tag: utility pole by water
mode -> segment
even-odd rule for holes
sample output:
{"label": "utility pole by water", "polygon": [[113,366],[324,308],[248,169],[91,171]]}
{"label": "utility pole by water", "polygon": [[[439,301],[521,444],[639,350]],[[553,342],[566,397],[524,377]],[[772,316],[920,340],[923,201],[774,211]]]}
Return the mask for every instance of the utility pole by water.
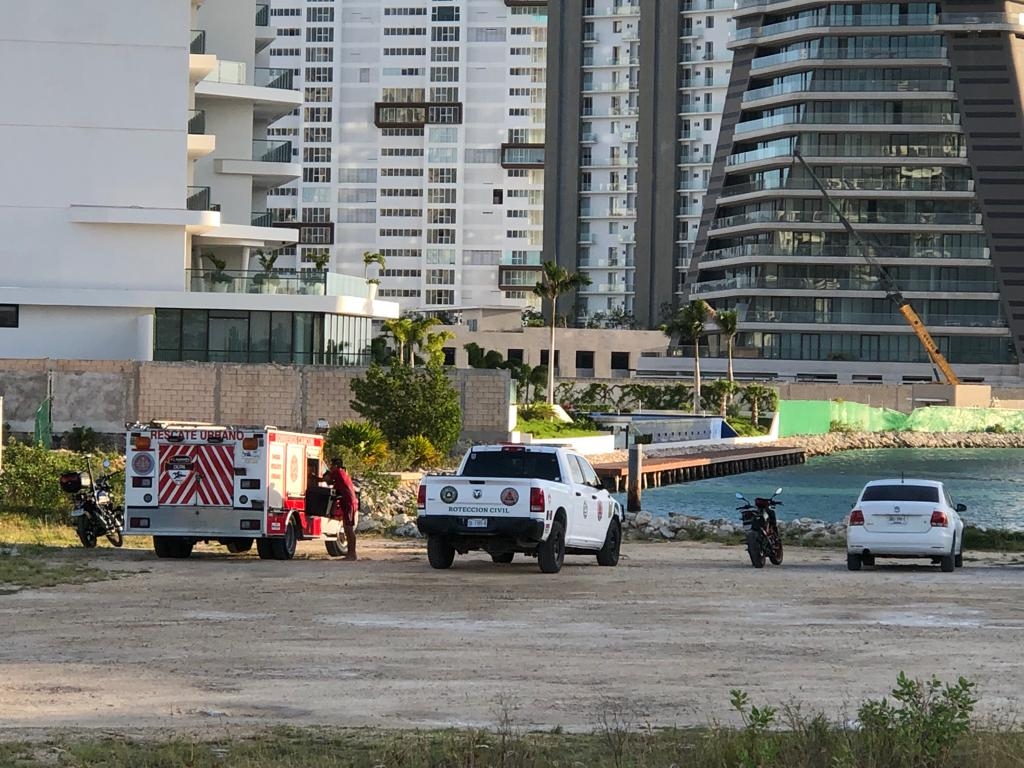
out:
{"label": "utility pole by water", "polygon": [[635,443],[629,447],[628,466],[627,497],[627,512],[637,512],[641,511],[643,445]]}

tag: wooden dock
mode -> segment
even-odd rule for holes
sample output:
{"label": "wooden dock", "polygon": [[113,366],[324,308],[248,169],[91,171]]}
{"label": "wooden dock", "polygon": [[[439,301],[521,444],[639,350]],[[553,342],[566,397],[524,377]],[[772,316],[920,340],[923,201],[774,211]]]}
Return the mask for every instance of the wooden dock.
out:
{"label": "wooden dock", "polygon": [[[643,456],[641,488],[650,488],[689,482],[703,479],[751,472],[804,463],[805,458],[803,449],[744,447],[675,457],[667,456]],[[628,472],[628,461],[595,464],[594,468],[606,487],[613,492],[624,492],[627,486]]]}

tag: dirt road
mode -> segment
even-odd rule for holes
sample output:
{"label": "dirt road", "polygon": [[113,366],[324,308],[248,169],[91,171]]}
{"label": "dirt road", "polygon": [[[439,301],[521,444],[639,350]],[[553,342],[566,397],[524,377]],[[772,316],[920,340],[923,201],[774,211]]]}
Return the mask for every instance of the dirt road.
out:
{"label": "dirt road", "polygon": [[729,689],[745,688],[758,704],[796,701],[834,714],[851,713],[861,699],[886,693],[900,669],[917,676],[968,677],[978,683],[985,712],[1019,711],[1024,684],[1020,655],[1024,636],[1024,564],[996,556],[970,557],[964,570],[944,575],[934,566],[899,564],[849,574],[841,551],[789,550],[782,568],[751,569],[740,546],[627,543],[619,568],[600,568],[589,558],[569,558],[561,575],[542,576],[532,559],[497,567],[484,556],[459,557],[451,572],[430,571],[422,547],[370,540],[359,563],[327,561],[319,545],[301,544],[302,560],[270,563],[212,548],[186,561],[158,561],[147,551],[101,549],[67,554],[125,573],[118,580],[1,595],[0,606],[0,738],[20,738],[34,728],[173,729],[192,731],[279,724],[328,724],[404,727],[494,723],[503,704],[522,725],[590,729],[598,713],[618,711],[634,724],[705,724],[711,717],[733,722],[728,710]]}

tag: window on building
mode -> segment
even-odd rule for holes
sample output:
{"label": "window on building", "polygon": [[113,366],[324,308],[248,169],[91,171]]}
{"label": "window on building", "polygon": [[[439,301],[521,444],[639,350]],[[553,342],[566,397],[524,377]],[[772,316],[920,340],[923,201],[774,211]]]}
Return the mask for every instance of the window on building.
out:
{"label": "window on building", "polygon": [[511,348],[507,350],[506,359],[510,362],[515,362],[521,364],[524,362],[524,349],[519,349]]}
{"label": "window on building", "polygon": [[575,355],[576,359],[576,363],[577,375],[582,370],[593,371],[594,367],[594,351],[578,350]]}
{"label": "window on building", "polygon": [[618,352],[612,351],[610,357],[610,366],[613,371],[625,371],[629,370],[629,352]]}
{"label": "window on building", "polygon": [[15,304],[0,304],[0,328],[17,328],[19,325],[19,305]]}

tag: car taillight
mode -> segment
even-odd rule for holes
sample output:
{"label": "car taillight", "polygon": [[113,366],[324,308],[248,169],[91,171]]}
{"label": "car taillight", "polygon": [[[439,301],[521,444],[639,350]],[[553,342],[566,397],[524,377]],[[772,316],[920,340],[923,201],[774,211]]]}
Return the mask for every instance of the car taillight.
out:
{"label": "car taillight", "polygon": [[418,489],[417,500],[417,508],[421,510],[425,509],[426,497],[426,486],[421,484]]}
{"label": "car taillight", "polygon": [[851,511],[848,525],[853,526],[864,525],[864,520],[863,511],[856,509]]}
{"label": "car taillight", "polygon": [[936,510],[932,512],[931,519],[931,527],[948,527],[948,518],[945,512],[940,510]]}
{"label": "car taillight", "polygon": [[545,510],[545,501],[543,489],[538,487],[532,487],[530,493],[530,513],[543,513]]}

